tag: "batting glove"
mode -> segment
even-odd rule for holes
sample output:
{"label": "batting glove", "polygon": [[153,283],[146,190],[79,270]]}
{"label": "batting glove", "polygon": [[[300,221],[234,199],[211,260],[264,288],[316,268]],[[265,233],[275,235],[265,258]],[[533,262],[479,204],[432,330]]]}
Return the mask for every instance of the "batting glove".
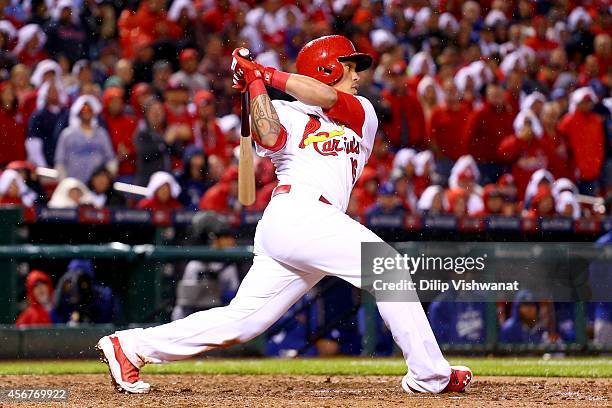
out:
{"label": "batting glove", "polygon": [[263,67],[254,61],[252,55],[248,49],[244,48],[236,48],[232,54],[232,63],[231,67],[233,74],[233,88],[243,91],[247,89],[249,84],[258,79],[262,79],[262,73]]}

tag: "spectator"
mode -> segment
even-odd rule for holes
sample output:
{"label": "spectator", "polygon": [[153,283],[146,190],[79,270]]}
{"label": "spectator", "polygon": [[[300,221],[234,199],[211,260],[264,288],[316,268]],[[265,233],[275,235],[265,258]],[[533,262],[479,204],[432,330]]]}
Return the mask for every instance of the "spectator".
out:
{"label": "spectator", "polygon": [[504,215],[504,197],[496,184],[487,184],[483,189],[483,197],[484,209],[473,215],[477,216]]}
{"label": "spectator", "polygon": [[393,168],[389,177],[389,182],[393,183],[398,197],[403,206],[410,212],[415,212],[417,201],[417,196],[415,195],[413,181],[401,168]]}
{"label": "spectator", "polygon": [[43,48],[47,40],[47,37],[39,25],[35,24],[28,24],[19,29],[18,36],[18,40],[13,52],[17,57],[18,61],[26,66],[33,67],[39,62],[47,58],[49,56]]}
{"label": "spectator", "polygon": [[34,205],[35,204],[46,204],[48,200],[47,194],[39,181],[35,166],[31,162],[23,161],[13,161],[8,164],[6,168],[8,170],[14,170],[19,172],[27,187],[31,192]]}
{"label": "spectator", "polygon": [[418,98],[423,110],[426,123],[430,120],[432,111],[436,106],[442,102],[443,94],[440,88],[433,78],[429,76],[425,76],[418,84],[417,91]]}
{"label": "spectator", "polygon": [[506,173],[500,177],[497,183],[498,190],[502,195],[504,202],[503,206],[502,213],[507,216],[514,216],[517,211],[517,197],[518,191],[513,177],[510,173]]}
{"label": "spectator", "polygon": [[85,182],[90,178],[94,170],[101,165],[105,165],[114,174],[117,168],[117,163],[110,139],[106,130],[98,124],[97,116],[101,113],[101,107],[96,97],[85,95],[80,97],[75,101],[70,110],[69,126],[61,132],[55,153],[55,166],[59,173],[61,178],[68,177],[73,177]]}
{"label": "spectator", "polygon": [[421,147],[425,138],[425,119],[422,107],[416,97],[409,89],[407,84],[406,69],[406,65],[403,61],[399,61],[391,66],[388,77],[388,87],[383,91],[382,95],[386,103],[390,106],[391,112],[391,118],[390,122],[383,125],[385,133],[392,147],[399,149],[403,147]]}
{"label": "spectator", "polygon": [[160,0],[143,0],[139,5],[135,13],[127,7],[121,14],[118,21],[120,44],[125,58],[129,58],[133,57],[135,53],[134,48],[135,45],[144,41],[151,42],[164,38],[178,38],[181,34],[181,28],[173,22],[168,20],[165,8],[165,2]]}
{"label": "spectator", "polygon": [[113,177],[109,170],[103,165],[102,165],[93,172],[88,182],[88,187],[91,192],[92,205],[99,208],[106,207],[126,207],[126,198],[113,187]]}
{"label": "spectator", "polygon": [[462,189],[467,195],[467,210],[470,214],[474,214],[478,213],[484,209],[484,205],[479,192],[478,182],[480,178],[480,173],[473,157],[469,155],[466,155],[459,158],[451,170],[451,175],[449,179],[449,185],[450,189]]}
{"label": "spectator", "polygon": [[230,158],[232,152],[232,148],[220,126],[219,121],[216,117],[216,102],[213,94],[205,90],[201,90],[196,93],[193,99],[193,104],[196,110],[196,117],[193,128],[195,144],[201,147],[207,155],[214,155],[225,161]]}
{"label": "spectator", "polygon": [[468,151],[476,160],[483,178],[484,183],[496,182],[499,177],[503,172],[503,169],[498,158],[497,148],[504,137],[512,133],[512,122],[514,118],[514,114],[505,106],[503,90],[498,84],[489,84],[486,89],[486,101],[482,108],[476,110],[469,116],[465,136],[465,141]]}
{"label": "spectator", "polygon": [[366,166],[358,180],[352,194],[355,198],[358,204],[357,216],[365,215],[366,210],[376,202],[376,197],[379,181],[376,171],[370,167]]}
{"label": "spectator", "polygon": [[555,180],[553,175],[548,171],[544,169],[541,169],[533,173],[525,191],[524,198],[525,208],[529,208],[530,203],[532,198],[536,194],[538,189],[541,185],[545,185],[551,188],[553,183]]}
{"label": "spectator", "polygon": [[441,186],[437,185],[431,185],[422,193],[419,199],[417,208],[419,213],[423,215],[438,215],[444,213],[444,190]]}
{"label": "spectator", "polygon": [[2,142],[0,152],[0,166],[4,166],[14,160],[23,160],[26,158],[25,153],[25,125],[23,116],[18,109],[18,102],[16,98],[10,81],[0,82],[0,135],[2,135]]}
{"label": "spectator", "polygon": [[125,59],[120,59],[115,63],[114,70],[114,74],[108,78],[105,83],[105,88],[115,86],[123,88],[126,92],[131,86],[134,80],[134,68],[131,60]]}
{"label": "spectator", "polygon": [[460,218],[468,215],[468,205],[467,205],[469,194],[465,189],[458,187],[446,190],[445,195],[445,208],[446,212]]}
{"label": "spectator", "polygon": [[130,100],[130,108],[133,109],[133,115],[139,120],[143,118],[144,114],[144,108],[145,104],[154,94],[153,90],[149,84],[145,83],[137,83],[132,89]]}
{"label": "spectator", "polygon": [[568,26],[571,32],[571,34],[566,45],[566,49],[571,62],[572,61],[576,62],[585,58],[594,51],[594,35],[589,30],[593,19],[583,7],[577,7],[572,10],[568,17]]}
{"label": "spectator", "polygon": [[511,317],[503,323],[498,338],[501,343],[533,343],[538,344],[542,342],[544,338],[544,330],[539,323],[538,314],[538,304],[534,299],[532,293],[527,290],[522,290],[517,293],[513,304]]}
{"label": "spectator", "polygon": [[188,108],[189,98],[189,89],[185,83],[171,81],[168,86],[164,95],[165,102],[164,106],[166,113],[166,119],[169,130],[175,133],[177,142],[184,144],[193,143],[193,130],[195,118]]}
{"label": "spectator", "polygon": [[25,281],[26,293],[28,304],[27,308],[20,313],[16,320],[15,326],[18,327],[44,325],[48,325],[52,323],[50,313],[52,306],[53,292],[53,284],[49,275],[42,271],[38,270],[33,270],[28,273]]}
{"label": "spectator", "polygon": [[238,170],[234,165],[233,167],[228,168],[219,181],[205,192],[200,201],[199,209],[214,211],[218,213],[232,213],[239,212],[241,208],[237,198],[238,190]]}
{"label": "spectator", "polygon": [[172,66],[169,61],[163,60],[158,60],[153,66],[153,77],[152,86],[155,91],[157,97],[162,99],[168,87],[170,79],[173,73]]}
{"label": "spectator", "polygon": [[186,84],[189,90],[192,95],[201,90],[205,90],[209,89],[209,83],[205,76],[197,71],[198,65],[198,51],[192,48],[188,48],[181,51],[179,55],[180,70],[172,75],[173,76],[169,79],[174,82]]}
{"label": "spectator", "polygon": [[542,16],[537,16],[533,21],[533,28],[535,32],[535,36],[530,37],[525,40],[524,44],[534,50],[540,61],[547,61],[551,51],[559,46],[555,41],[548,39],[546,35],[548,26],[546,17]]}
{"label": "spectator", "polygon": [[117,154],[118,166],[118,175],[121,180],[127,182],[131,182],[136,171],[136,153],[133,140],[137,125],[136,119],[132,116],[127,114],[125,110],[124,99],[124,93],[122,89],[117,87],[112,87],[105,90],[102,98],[103,110],[101,116],[108,130],[114,150]]}
{"label": "spectator", "polygon": [[18,101],[19,106],[24,106],[28,97],[32,94],[33,88],[30,82],[31,72],[30,68],[23,64],[17,64],[11,69],[10,74],[10,80],[13,86],[14,91]]}
{"label": "spectator", "polygon": [[182,170],[178,172],[177,180],[181,187],[181,193],[178,199],[184,207],[191,210],[198,210],[200,200],[205,191],[211,186],[206,177],[207,174],[206,157],[202,149],[195,145],[190,145],[185,150],[183,156],[183,163]]}
{"label": "spectator", "polygon": [[550,159],[554,154],[549,143],[543,139],[543,130],[541,125],[535,114],[531,110],[527,109],[520,112],[516,117],[514,121],[514,134],[505,137],[501,142],[498,148],[500,160],[512,165],[512,174],[519,192],[524,191],[532,174],[537,170],[546,168],[552,160]]}
{"label": "spectator", "polygon": [[36,87],[39,87],[43,84],[48,81],[55,81],[61,83],[62,79],[62,69],[58,62],[51,59],[46,59],[37,64],[30,78],[30,82]]}
{"label": "spectator", "polygon": [[163,171],[167,172],[171,171],[172,156],[176,156],[183,153],[180,145],[176,140],[176,131],[168,130],[166,126],[166,117],[163,105],[158,100],[151,100],[144,105],[145,116],[138,129],[134,137],[134,143],[136,150],[136,167],[137,171],[134,182],[139,185],[143,185],[147,184],[151,175],[157,171]]}
{"label": "spectator", "polygon": [[28,207],[33,206],[34,202],[37,197],[36,193],[29,189],[18,171],[10,169],[6,169],[0,176],[0,205],[20,205]]}
{"label": "spectator", "polygon": [[[235,295],[240,282],[238,265],[234,262],[204,262],[197,260],[191,260],[186,265],[183,275],[176,288],[176,303],[172,312],[172,320],[183,318],[195,312],[208,309],[222,305],[228,304]],[[210,212],[199,212],[192,221],[192,233],[194,244],[205,245],[219,249],[232,248],[236,246],[236,240],[232,235],[226,218]]]}
{"label": "spectator", "polygon": [[3,71],[8,72],[17,64],[17,60],[13,54],[10,49],[15,38],[17,34],[17,30],[15,28],[12,23],[7,20],[0,20],[0,70]]}
{"label": "spectator", "polygon": [[182,207],[178,199],[181,190],[182,189],[170,173],[159,171],[152,175],[147,186],[147,196],[138,202],[138,208],[142,209],[161,210],[169,210],[178,209]]}
{"label": "spectator", "polygon": [[572,177],[573,175],[570,165],[569,149],[567,145],[567,141],[559,131],[558,126],[560,114],[560,107],[558,103],[554,102],[549,102],[544,105],[540,117],[544,134],[542,138],[544,144],[548,145],[550,150],[549,164],[548,167],[555,177]]}
{"label": "spectator", "polygon": [[54,81],[46,81],[39,90],[36,101],[36,110],[29,119],[27,136],[28,138],[25,145],[28,153],[28,160],[41,167],[54,167],[54,163],[57,141],[54,136],[56,126],[60,119],[66,116],[68,111],[66,107],[67,101],[67,97],[58,82]]}
{"label": "spectator", "polygon": [[545,184],[541,184],[537,189],[536,193],[531,200],[529,206],[528,216],[533,218],[540,217],[549,217],[555,214],[555,202],[551,192],[550,186]]}
{"label": "spectator", "polygon": [[48,207],[53,208],[75,208],[82,205],[91,205],[93,202],[93,198],[90,191],[88,189],[79,179],[67,177],[61,181],[56,188],[48,204]]}
{"label": "spectator", "polygon": [[188,0],[174,0],[172,3],[168,12],[168,19],[179,26],[182,31],[180,38],[182,43],[194,43],[199,39],[200,39],[202,28],[197,21],[197,11],[192,1]]}
{"label": "spectator", "polygon": [[576,179],[579,190],[582,194],[593,195],[597,194],[599,186],[598,180],[601,170],[604,157],[604,134],[602,118],[591,110],[597,98],[591,88],[584,87],[572,92],[569,112],[563,116],[559,125],[559,130],[568,141],[569,148],[576,165]]}
{"label": "spectator", "polygon": [[432,110],[431,116],[428,122],[428,139],[430,149],[434,152],[436,159],[436,169],[444,179],[448,179],[453,163],[466,152],[463,143],[463,135],[465,131],[470,110],[460,99],[457,87],[451,79],[444,82],[443,87],[445,98],[443,103]]}
{"label": "spectator", "polygon": [[403,216],[406,212],[406,209],[397,195],[394,185],[389,182],[385,182],[378,189],[378,193],[376,203],[371,206],[367,209],[365,214],[368,219],[382,215],[399,215]]}
{"label": "spectator", "polygon": [[47,39],[45,47],[54,58],[65,57],[72,63],[83,58],[88,57],[88,37],[86,32],[79,19],[79,13],[72,0],[59,0],[52,11],[52,19],[45,28]]}
{"label": "spectator", "polygon": [[97,283],[95,277],[93,264],[90,260],[74,259],[69,264],[66,272],[59,280],[56,287],[54,298],[54,308],[51,314],[53,321],[57,323],[65,323],[71,326],[82,324],[94,324],[111,323],[118,312],[118,304],[111,289]]}
{"label": "spectator", "polygon": [[414,176],[414,192],[417,197],[420,196],[430,183],[436,179],[436,170],[433,153],[427,149],[415,155],[413,160],[415,169]]}
{"label": "spectator", "polygon": [[255,171],[256,189],[257,187],[255,203],[249,207],[249,210],[260,211],[264,211],[271,199],[274,188],[278,185],[278,181],[276,177],[275,168],[272,162],[269,158],[260,158],[255,165]]}
{"label": "spectator", "polygon": [[417,153],[414,149],[407,148],[403,148],[398,151],[395,155],[393,159],[392,165],[393,169],[400,169],[411,181],[415,175],[415,171],[414,158]]}

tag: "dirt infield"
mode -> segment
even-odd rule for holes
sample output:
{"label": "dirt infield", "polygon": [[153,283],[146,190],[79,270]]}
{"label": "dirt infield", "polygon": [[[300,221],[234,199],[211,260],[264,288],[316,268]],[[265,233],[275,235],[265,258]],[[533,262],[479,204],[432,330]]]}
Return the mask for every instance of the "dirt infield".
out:
{"label": "dirt infield", "polygon": [[[0,375],[0,388],[67,388],[70,392],[68,403],[54,403],[46,406],[95,407],[224,407],[283,407],[287,406],[308,407],[401,407],[407,406],[430,407],[467,406],[474,407],[524,407],[548,405],[553,406],[612,406],[612,379],[497,377],[477,377],[467,394],[425,395],[407,395],[400,390],[398,377],[376,376],[359,377],[343,376],[223,375],[147,375],[145,379],[152,383],[153,389],[149,395],[125,395],[114,392],[106,375],[92,375],[26,376]],[[40,404],[9,404],[0,402],[0,406],[43,406]]]}

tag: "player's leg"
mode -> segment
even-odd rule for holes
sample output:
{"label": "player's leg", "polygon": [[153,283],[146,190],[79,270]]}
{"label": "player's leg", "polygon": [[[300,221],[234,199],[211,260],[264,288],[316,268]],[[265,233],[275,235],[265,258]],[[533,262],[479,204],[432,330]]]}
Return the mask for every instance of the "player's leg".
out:
{"label": "player's leg", "polygon": [[[328,275],[338,276],[361,288],[361,242],[383,242],[378,236],[334,207],[314,201],[304,203],[292,198],[288,195],[275,197],[271,211],[276,211],[267,221],[275,220],[265,225],[266,232],[261,243],[266,251],[276,258],[301,270],[312,271],[321,271]],[[408,374],[404,380],[411,388],[417,391],[438,393],[443,390],[449,381],[451,369],[441,352],[421,304],[417,302],[377,302],[380,313],[402,351],[409,368]],[[274,246],[274,242],[267,242],[265,237],[274,237],[286,243],[281,247]],[[283,206],[290,208],[292,213],[301,215],[290,217],[284,215],[289,211],[276,210]]]}
{"label": "player's leg", "polygon": [[195,313],[170,323],[150,328],[121,331],[117,333],[126,356],[137,368],[147,363],[157,363],[184,359],[215,348],[229,346],[245,342],[259,335],[280,318],[306,292],[324,276],[320,273],[304,273],[283,265],[267,256],[258,255],[254,259],[253,265],[241,284],[236,296],[229,305]]}

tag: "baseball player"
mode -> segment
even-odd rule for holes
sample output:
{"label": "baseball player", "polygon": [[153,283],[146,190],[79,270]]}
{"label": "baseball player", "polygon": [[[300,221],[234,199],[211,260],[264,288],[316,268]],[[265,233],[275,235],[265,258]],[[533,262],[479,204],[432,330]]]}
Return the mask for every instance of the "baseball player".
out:
{"label": "baseball player", "polygon": [[[148,363],[160,363],[185,359],[210,350],[246,342],[265,331],[324,276],[336,276],[360,287],[361,242],[383,242],[378,236],[345,214],[351,192],[371,153],[378,123],[372,103],[357,94],[359,87],[359,72],[369,68],[373,60],[369,55],[357,52],[351,41],[342,36],[333,35],[316,39],[306,44],[297,56],[297,75],[262,66],[243,57],[245,50],[235,49],[232,65],[235,87],[249,90],[251,109],[251,123],[258,155],[270,157],[275,166],[279,182],[256,230],[254,241],[254,261],[236,296],[228,306],[194,313],[183,319],[151,328],[120,331],[100,339],[97,346],[109,366],[111,376],[117,390],[132,393],[147,393],[151,386],[139,379],[139,369]],[[451,367],[443,357],[420,302],[376,302],[380,313],[402,351],[409,370],[400,383],[406,392],[463,392],[472,380],[472,373],[466,366]],[[292,95],[297,101],[271,101],[266,91],[265,84]]]}

